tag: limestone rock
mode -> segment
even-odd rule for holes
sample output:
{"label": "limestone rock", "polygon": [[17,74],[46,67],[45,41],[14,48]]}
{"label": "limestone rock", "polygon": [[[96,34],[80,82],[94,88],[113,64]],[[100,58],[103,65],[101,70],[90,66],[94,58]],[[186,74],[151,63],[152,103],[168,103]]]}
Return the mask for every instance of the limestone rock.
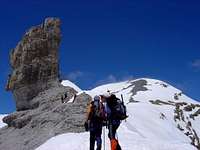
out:
{"label": "limestone rock", "polygon": [[[13,71],[8,80],[7,89],[13,92],[16,102],[17,111],[3,118],[3,122],[9,125],[0,129],[0,149],[4,150],[33,150],[55,135],[71,132],[84,132],[84,124],[86,117],[86,113],[87,107],[92,98],[88,94],[84,93],[78,95],[77,91],[71,87],[65,87],[60,84],[59,79],[59,74],[58,51],[60,40],[60,20],[53,18],[47,18],[43,24],[32,28],[25,34],[23,38],[12,52],[10,61]],[[68,101],[74,98],[74,102]],[[63,98],[64,96],[64,103],[63,104]]]}
{"label": "limestone rock", "polygon": [[[39,95],[32,99],[32,102],[38,103],[38,107],[34,109],[15,112],[7,116],[3,119],[4,123],[8,123],[8,126],[1,129],[0,132],[0,149],[25,150],[33,150],[42,144],[47,140],[59,134],[73,132],[84,132],[84,124],[86,116],[87,107],[92,98],[88,95],[84,93],[77,95],[73,103],[67,103],[77,92],[73,89],[69,87],[64,87],[60,85],[60,86],[50,88],[40,93]],[[66,103],[62,103],[61,96],[67,93]]]}
{"label": "limestone rock", "polygon": [[42,25],[35,26],[26,32],[22,39],[17,45],[15,49],[13,49],[10,55],[10,63],[13,70],[11,75],[9,75],[9,79],[7,83],[6,89],[12,91],[14,95],[16,102],[16,106],[17,110],[24,110],[32,108],[30,101],[33,98],[40,92],[52,86],[56,86],[58,84],[59,72],[59,64],[58,51],[61,38],[60,25],[60,20],[55,18],[47,18]]}

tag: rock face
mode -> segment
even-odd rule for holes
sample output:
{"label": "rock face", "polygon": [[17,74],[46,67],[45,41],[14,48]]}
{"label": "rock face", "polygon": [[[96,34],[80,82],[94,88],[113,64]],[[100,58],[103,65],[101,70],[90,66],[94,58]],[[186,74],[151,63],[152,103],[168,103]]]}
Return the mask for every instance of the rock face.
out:
{"label": "rock face", "polygon": [[[90,96],[84,93],[77,95],[77,91],[70,87],[63,87],[58,80],[59,78],[59,73],[58,50],[61,37],[60,32],[60,20],[53,18],[47,18],[43,24],[32,28],[25,34],[23,38],[12,52],[10,58],[10,60],[13,71],[9,78],[7,86],[7,90],[11,90],[13,92],[16,102],[17,111],[3,118],[3,122],[9,125],[0,129],[0,150],[33,150],[42,144],[47,140],[52,137],[59,134],[69,132],[80,132],[84,131],[84,124],[86,113],[86,108],[91,100]],[[73,98],[73,102],[69,103],[67,102]]]}
{"label": "rock face", "polygon": [[[0,130],[0,149],[3,150],[34,150],[50,138],[55,136],[59,134],[73,132],[84,132],[84,123],[86,116],[86,108],[91,100],[90,96],[84,93],[77,95],[73,103],[67,103],[76,93],[76,91],[69,87],[57,86],[59,87],[53,87],[49,89],[44,91],[34,98],[33,101],[39,101],[39,107],[29,110],[15,112],[4,118],[3,121],[9,125],[1,129]],[[62,103],[61,100],[62,95],[67,94],[67,98],[65,99],[66,103]]]}
{"label": "rock face", "polygon": [[15,49],[13,49],[10,55],[10,63],[13,70],[11,75],[9,77],[6,89],[12,91],[14,95],[16,102],[16,110],[23,110],[30,109],[34,107],[29,101],[36,96],[40,92],[53,86],[57,83],[59,74],[58,51],[61,38],[60,24],[60,20],[55,18],[47,18],[42,25],[40,25],[33,27],[29,30],[25,34],[22,39],[17,45]]}

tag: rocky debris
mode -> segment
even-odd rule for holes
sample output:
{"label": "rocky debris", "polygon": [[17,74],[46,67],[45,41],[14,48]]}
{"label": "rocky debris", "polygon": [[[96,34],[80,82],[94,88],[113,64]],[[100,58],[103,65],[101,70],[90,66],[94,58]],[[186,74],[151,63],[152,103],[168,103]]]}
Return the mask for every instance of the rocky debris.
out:
{"label": "rocky debris", "polygon": [[134,100],[134,98],[132,96],[129,101],[129,103],[138,103],[139,101]]}
{"label": "rocky debris", "polygon": [[136,92],[143,91],[147,91],[148,89],[144,86],[147,85],[147,81],[145,80],[139,80],[137,81],[131,82],[132,86],[134,85],[133,89],[131,90],[132,96],[136,95],[138,93]]}
{"label": "rocky debris", "polygon": [[184,110],[187,111],[192,111],[194,109],[193,105],[188,105],[184,107]]}
{"label": "rocky debris", "polygon": [[181,106],[187,105],[187,103],[185,102],[176,102],[175,105],[180,107]]}
{"label": "rocky debris", "polygon": [[[198,135],[193,127],[192,123],[190,119],[191,119],[195,120],[195,116],[196,117],[200,116],[200,109],[199,104],[188,103],[184,102],[177,102],[174,98],[174,101],[170,101],[154,100],[152,100],[148,101],[155,105],[157,105],[161,107],[163,105],[171,105],[174,109],[174,120],[176,124],[178,130],[179,130],[184,133],[184,135],[188,137],[190,140],[192,145],[198,149],[199,150],[200,150],[200,139],[198,136]],[[166,118],[164,114],[162,113],[160,113],[160,119],[164,119],[163,120]],[[182,93],[179,93],[178,96],[181,96]]]}
{"label": "rocky debris", "polygon": [[167,88],[169,85],[166,84],[161,82],[155,82],[155,84],[159,84],[161,86],[165,88]]}
{"label": "rocky debris", "polygon": [[[126,88],[122,89],[124,90],[127,89],[131,87],[133,87],[131,91],[132,96],[130,97],[132,97],[138,93],[136,92],[143,91],[147,91],[148,89],[144,86],[147,85],[147,81],[145,80],[138,80],[136,81],[130,81],[131,85]],[[135,102],[132,98],[128,101],[131,103],[131,102]]]}
{"label": "rocky debris", "polygon": [[200,115],[200,109],[198,109],[193,115],[196,117],[199,115]]}
{"label": "rocky debris", "polygon": [[169,87],[168,86],[167,84],[162,83],[159,85],[161,85],[165,88]]}
{"label": "rocky debris", "polygon": [[180,121],[186,122],[185,121],[185,119],[183,111],[180,107],[181,107],[180,103],[177,104],[176,102],[174,113],[174,120],[176,123],[177,119]]}
{"label": "rocky debris", "polygon": [[160,119],[165,120],[166,118],[166,116],[162,113],[160,113]]}
{"label": "rocky debris", "polygon": [[35,106],[31,106],[30,100],[34,98],[39,93],[44,90],[56,85],[58,81],[59,75],[59,65],[58,52],[59,46],[61,39],[60,24],[60,20],[56,18],[48,18],[40,25],[33,27],[26,32],[22,39],[12,51],[10,54],[10,62],[12,69],[12,74],[8,78],[6,89],[12,91],[14,95],[16,102],[16,110],[23,110],[30,109]]}
{"label": "rocky debris", "polygon": [[[182,132],[191,140],[191,144],[199,150],[200,150],[200,140],[197,133],[196,132],[193,128],[192,126],[192,122],[189,120],[191,119],[195,120],[195,117],[197,117],[200,115],[200,111],[199,104],[189,104],[185,102],[167,101],[169,102],[158,100],[150,100],[150,101],[152,104],[161,106],[162,105],[169,105],[174,106],[174,120],[176,123],[178,129]],[[161,113],[160,112],[160,117],[161,119],[165,119],[165,115]],[[184,111],[186,112],[188,113],[184,113]],[[196,110],[195,112],[193,111]]]}
{"label": "rocky debris", "polygon": [[177,126],[177,127],[180,131],[184,131],[184,130],[180,125],[179,123]]}
{"label": "rocky debris", "polygon": [[191,144],[197,148],[199,150],[200,150],[200,140],[195,130],[191,127],[191,129],[189,135],[188,135],[191,141]]}
{"label": "rocky debris", "polygon": [[170,105],[174,106],[174,104],[172,103],[159,100],[150,100],[148,101],[155,105]]}
{"label": "rocky debris", "polygon": [[177,96],[182,96],[183,93],[181,92],[177,94],[179,95]]}
{"label": "rocky debris", "polygon": [[174,98],[175,100],[179,100],[183,93],[181,91],[180,93],[176,93],[174,94]]}
{"label": "rocky debris", "polygon": [[[195,109],[196,109],[196,105],[199,105],[197,104],[188,104],[184,102],[178,102],[180,103],[175,103],[174,116],[174,120],[177,124],[177,128],[185,134],[191,140],[191,144],[199,150],[200,150],[200,141],[198,136],[192,125],[192,122],[190,120],[191,118],[194,119],[194,114],[200,114],[200,109],[199,109],[194,113],[191,112]],[[188,113],[184,113],[184,111],[186,112]]]}
{"label": "rocky debris", "polygon": [[141,80],[133,81],[129,81],[127,82],[131,84],[130,85],[126,87],[119,91],[111,92],[114,94],[127,89],[132,88],[131,92],[130,90],[131,96],[131,97],[129,101],[129,103],[133,103],[138,102],[140,101],[135,101],[133,98],[133,96],[137,94],[137,92],[142,91],[147,91],[148,90],[145,86],[147,85],[147,81],[143,79],[139,79]]}
{"label": "rocky debris", "polygon": [[199,150],[200,150],[200,140],[195,130],[193,128],[193,130],[194,136],[193,134],[194,139],[194,143],[193,143],[195,147]]}
{"label": "rocky debris", "polygon": [[196,116],[197,118],[200,114],[200,109],[198,109],[195,113],[191,114],[190,115],[190,119],[191,117],[194,121]]}
{"label": "rocky debris", "polygon": [[174,94],[174,99],[177,100],[179,100],[179,97],[177,93]]}

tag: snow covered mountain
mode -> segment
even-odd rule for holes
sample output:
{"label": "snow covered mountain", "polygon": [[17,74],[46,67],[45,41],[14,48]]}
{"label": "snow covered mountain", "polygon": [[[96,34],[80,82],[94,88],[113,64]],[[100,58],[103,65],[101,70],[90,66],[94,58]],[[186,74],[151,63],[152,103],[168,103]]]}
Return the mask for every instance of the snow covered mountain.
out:
{"label": "snow covered mountain", "polygon": [[[88,91],[82,91],[75,85],[69,81],[64,81],[62,85],[74,87],[80,94],[84,92],[92,96],[106,93],[109,89],[110,92],[115,94],[119,97],[123,95],[126,104],[129,117],[126,121],[123,122],[118,131],[118,137],[123,149],[124,150],[191,150],[200,149],[200,126],[199,128],[200,120],[200,103],[186,96],[183,92],[168,84],[162,81],[151,79],[142,78],[142,79],[109,84],[100,86]],[[75,150],[89,150],[89,133],[85,132],[86,133],[70,133],[56,136],[52,138],[38,148],[37,150],[62,150],[66,149]],[[107,130],[104,128],[102,137],[107,150],[110,149],[109,145],[109,141],[107,137]]]}

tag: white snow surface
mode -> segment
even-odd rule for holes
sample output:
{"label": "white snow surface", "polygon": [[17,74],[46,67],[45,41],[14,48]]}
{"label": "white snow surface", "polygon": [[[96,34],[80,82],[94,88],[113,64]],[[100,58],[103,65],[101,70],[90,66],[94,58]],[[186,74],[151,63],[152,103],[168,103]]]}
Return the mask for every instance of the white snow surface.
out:
{"label": "white snow surface", "polygon": [[0,128],[4,127],[5,126],[7,125],[4,123],[3,123],[2,119],[7,115],[5,114],[0,114]]}
{"label": "white snow surface", "polygon": [[74,96],[66,103],[73,103],[75,96]]}
{"label": "white snow surface", "polygon": [[[146,91],[139,91],[136,95],[132,95],[131,91],[134,86],[131,86],[131,81],[122,82],[109,84],[100,86],[89,91],[84,91],[93,97],[96,95],[104,94],[108,90],[114,93],[119,97],[122,93],[127,107],[127,111],[129,116],[127,120],[122,122],[121,126],[118,130],[118,137],[123,150],[196,150],[196,148],[190,144],[190,139],[181,131],[177,127],[177,122],[174,121],[174,106],[168,105],[156,105],[149,102],[149,100],[161,100],[166,102],[171,101],[176,101],[173,96],[176,94],[182,93],[179,98],[178,102],[184,102],[189,103],[200,104],[200,103],[192,99],[185,95],[179,90],[165,82],[153,79],[142,78],[148,82],[145,86],[148,90]],[[52,138],[42,145],[36,149],[38,150],[64,150],[68,149],[73,150],[89,150],[89,135],[88,131],[83,133],[69,133],[56,136]],[[190,120],[199,137],[200,135],[200,127],[199,129],[200,120],[199,116],[194,120]],[[104,146],[104,137],[105,135],[105,140],[106,150],[110,150],[110,146],[109,141],[107,137],[107,129],[104,129],[102,134],[103,144]],[[136,101],[140,101],[136,103],[130,103],[129,101],[131,97]],[[184,122],[180,122],[183,128],[186,128]],[[186,116],[189,114],[185,111],[184,114]],[[164,119],[162,118],[162,114],[164,114]],[[137,79],[136,81],[142,79]],[[106,132],[104,135],[104,130]]]}
{"label": "white snow surface", "polygon": [[64,86],[68,86],[74,88],[77,92],[81,92],[82,90],[76,85],[70,81],[68,80],[63,80],[61,84]]}

